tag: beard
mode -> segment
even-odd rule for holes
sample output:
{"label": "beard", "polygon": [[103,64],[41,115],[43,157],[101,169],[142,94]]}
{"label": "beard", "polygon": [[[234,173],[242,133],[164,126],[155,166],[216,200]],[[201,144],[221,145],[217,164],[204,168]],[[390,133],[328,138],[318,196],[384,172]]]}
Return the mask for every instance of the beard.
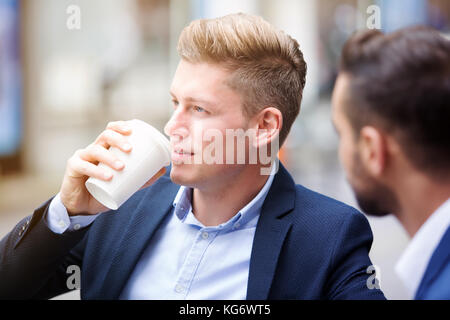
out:
{"label": "beard", "polygon": [[394,212],[397,207],[398,201],[393,191],[387,186],[377,181],[369,175],[363,166],[358,153],[356,151],[353,158],[353,176],[357,178],[360,183],[358,188],[350,182],[355,195],[355,197],[359,206],[363,212],[370,216],[381,217],[388,215],[393,212]]}

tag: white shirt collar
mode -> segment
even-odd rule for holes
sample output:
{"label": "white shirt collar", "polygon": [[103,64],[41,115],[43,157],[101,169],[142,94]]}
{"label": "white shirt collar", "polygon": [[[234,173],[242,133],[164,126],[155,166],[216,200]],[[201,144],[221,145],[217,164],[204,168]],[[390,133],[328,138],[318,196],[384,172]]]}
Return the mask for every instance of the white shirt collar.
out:
{"label": "white shirt collar", "polygon": [[395,270],[397,274],[404,284],[409,294],[411,299],[413,299],[433,253],[437,247],[444,234],[450,225],[450,198],[440,206],[425,222],[411,240],[396,265]]}

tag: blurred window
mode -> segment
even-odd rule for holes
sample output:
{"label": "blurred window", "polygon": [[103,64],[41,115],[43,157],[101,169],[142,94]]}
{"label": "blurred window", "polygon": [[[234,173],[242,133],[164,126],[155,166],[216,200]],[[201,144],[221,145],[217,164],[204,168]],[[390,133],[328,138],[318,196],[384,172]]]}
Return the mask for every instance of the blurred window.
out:
{"label": "blurred window", "polygon": [[18,32],[19,28],[19,8],[18,1],[12,0],[0,0],[0,173],[10,171],[19,167],[18,155],[20,150],[22,135],[22,127],[21,114],[22,110],[21,97],[21,82],[20,75],[19,42]]}

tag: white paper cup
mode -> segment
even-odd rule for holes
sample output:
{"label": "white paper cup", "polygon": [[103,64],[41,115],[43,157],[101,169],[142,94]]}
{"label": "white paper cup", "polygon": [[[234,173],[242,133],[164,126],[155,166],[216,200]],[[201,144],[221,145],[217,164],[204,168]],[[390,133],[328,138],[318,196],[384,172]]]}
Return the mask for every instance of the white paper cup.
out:
{"label": "white paper cup", "polygon": [[127,122],[132,127],[132,133],[128,136],[124,136],[132,146],[132,150],[128,154],[115,147],[109,149],[115,156],[125,164],[125,168],[120,171],[116,171],[101,162],[98,167],[106,167],[113,172],[113,178],[109,181],[104,181],[91,177],[86,181],[85,185],[87,189],[94,198],[109,209],[116,210],[137,191],[162,168],[169,165],[171,158],[169,141],[165,136],[152,126],[140,120],[135,119]]}

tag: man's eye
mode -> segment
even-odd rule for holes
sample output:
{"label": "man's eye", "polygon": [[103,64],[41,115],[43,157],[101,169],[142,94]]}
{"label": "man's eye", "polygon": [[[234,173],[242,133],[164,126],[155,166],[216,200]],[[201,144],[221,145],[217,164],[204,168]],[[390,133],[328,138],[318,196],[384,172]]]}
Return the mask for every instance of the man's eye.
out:
{"label": "man's eye", "polygon": [[178,106],[179,102],[175,100],[172,100],[173,107],[174,106]]}
{"label": "man's eye", "polygon": [[194,106],[193,109],[197,112],[205,112],[206,110],[198,106]]}

